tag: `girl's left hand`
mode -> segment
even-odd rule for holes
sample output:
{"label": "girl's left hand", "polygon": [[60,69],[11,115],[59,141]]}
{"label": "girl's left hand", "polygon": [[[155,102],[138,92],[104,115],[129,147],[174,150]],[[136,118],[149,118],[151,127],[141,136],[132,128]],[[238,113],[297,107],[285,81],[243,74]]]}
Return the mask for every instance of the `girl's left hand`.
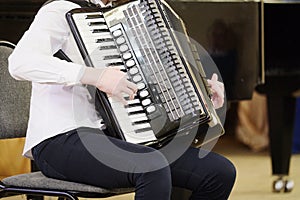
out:
{"label": "girl's left hand", "polygon": [[212,92],[212,96],[211,99],[213,103],[214,108],[217,109],[222,107],[224,103],[224,98],[225,96],[224,91],[225,93],[224,84],[222,82],[218,81],[218,75],[214,73],[212,76],[212,78],[207,80]]}

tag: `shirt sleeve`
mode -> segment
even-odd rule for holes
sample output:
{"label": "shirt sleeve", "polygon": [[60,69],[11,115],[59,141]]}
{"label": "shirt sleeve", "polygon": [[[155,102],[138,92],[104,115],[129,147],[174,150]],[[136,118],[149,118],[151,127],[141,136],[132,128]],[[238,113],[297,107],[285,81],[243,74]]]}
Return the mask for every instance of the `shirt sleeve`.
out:
{"label": "shirt sleeve", "polygon": [[70,36],[70,29],[66,21],[65,16],[66,12],[74,8],[79,7],[77,4],[65,1],[56,1],[42,7],[39,11],[30,27],[25,33],[10,56],[9,59],[9,70],[11,75],[18,80],[27,80],[40,83],[49,83],[70,85],[79,83],[81,77],[86,66],[79,64],[67,62],[54,57],[53,54],[59,50]]}

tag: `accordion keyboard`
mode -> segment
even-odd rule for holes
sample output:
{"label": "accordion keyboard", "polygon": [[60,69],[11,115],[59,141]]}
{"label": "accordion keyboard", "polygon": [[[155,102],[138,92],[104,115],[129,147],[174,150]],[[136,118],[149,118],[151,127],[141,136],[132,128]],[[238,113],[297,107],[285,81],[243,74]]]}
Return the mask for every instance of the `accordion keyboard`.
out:
{"label": "accordion keyboard", "polygon": [[[93,13],[79,13],[73,16],[77,28],[81,35],[81,37],[93,66],[97,68],[114,66],[115,67],[119,67],[121,70],[128,71],[129,79],[137,84],[139,89],[137,97],[131,101],[125,96],[128,105],[124,105],[113,98],[109,97],[109,101],[126,140],[135,143],[142,143],[148,141],[156,140],[156,138],[149,122],[150,121],[147,114],[153,112],[156,108],[151,104],[151,100],[147,91],[146,85],[142,80],[141,75],[136,67],[136,63],[131,54],[125,41],[121,36],[121,32],[115,30],[112,34],[106,24],[102,14],[98,12]],[[118,39],[115,40],[116,36]]]}

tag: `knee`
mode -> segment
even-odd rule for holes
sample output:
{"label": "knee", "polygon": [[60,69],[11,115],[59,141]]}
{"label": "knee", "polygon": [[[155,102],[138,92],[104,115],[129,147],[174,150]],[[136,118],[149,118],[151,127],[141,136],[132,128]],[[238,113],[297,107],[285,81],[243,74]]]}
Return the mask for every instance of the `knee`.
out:
{"label": "knee", "polygon": [[205,180],[204,183],[204,188],[205,194],[209,196],[211,200],[212,199],[228,199],[234,185],[236,177],[236,169],[232,162],[224,157],[218,155],[212,154],[215,155],[214,160],[214,165],[209,169],[210,177]]}
{"label": "knee", "polygon": [[231,185],[232,187],[234,183],[236,178],[236,169],[233,163],[230,161],[226,159],[225,158],[224,164],[220,169],[220,177],[222,177],[222,179],[226,185]]}
{"label": "knee", "polygon": [[215,184],[214,188],[219,188],[216,190],[220,190],[217,192],[220,196],[216,199],[227,199],[229,196],[233,188],[236,178],[236,169],[232,162],[225,158],[223,158],[219,166],[217,167],[216,172],[215,181],[212,181],[212,183],[216,183]]}

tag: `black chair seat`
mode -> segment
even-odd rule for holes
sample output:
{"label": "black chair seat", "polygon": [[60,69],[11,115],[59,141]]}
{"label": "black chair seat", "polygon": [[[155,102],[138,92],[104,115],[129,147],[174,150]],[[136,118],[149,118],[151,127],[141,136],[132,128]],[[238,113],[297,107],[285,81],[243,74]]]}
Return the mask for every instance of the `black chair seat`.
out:
{"label": "black chair seat", "polygon": [[40,172],[33,172],[31,173],[16,175],[9,177],[3,179],[2,181],[6,186],[10,186],[28,188],[50,189],[69,191],[83,192],[102,193],[109,193],[113,194],[126,193],[132,192],[135,190],[132,188],[121,188],[111,189],[111,190],[98,187],[85,184],[78,183],[60,180],[46,177]]}
{"label": "black chair seat", "polygon": [[129,193],[134,192],[134,188],[121,188],[107,189],[90,185],[60,180],[46,177],[40,172],[33,172],[31,173],[21,174],[8,177],[1,180],[0,187],[0,198],[1,196],[1,192],[9,194],[8,196],[22,194],[39,194],[43,195],[56,196],[71,197],[71,199],[78,199],[75,197],[96,197],[100,198]]}

